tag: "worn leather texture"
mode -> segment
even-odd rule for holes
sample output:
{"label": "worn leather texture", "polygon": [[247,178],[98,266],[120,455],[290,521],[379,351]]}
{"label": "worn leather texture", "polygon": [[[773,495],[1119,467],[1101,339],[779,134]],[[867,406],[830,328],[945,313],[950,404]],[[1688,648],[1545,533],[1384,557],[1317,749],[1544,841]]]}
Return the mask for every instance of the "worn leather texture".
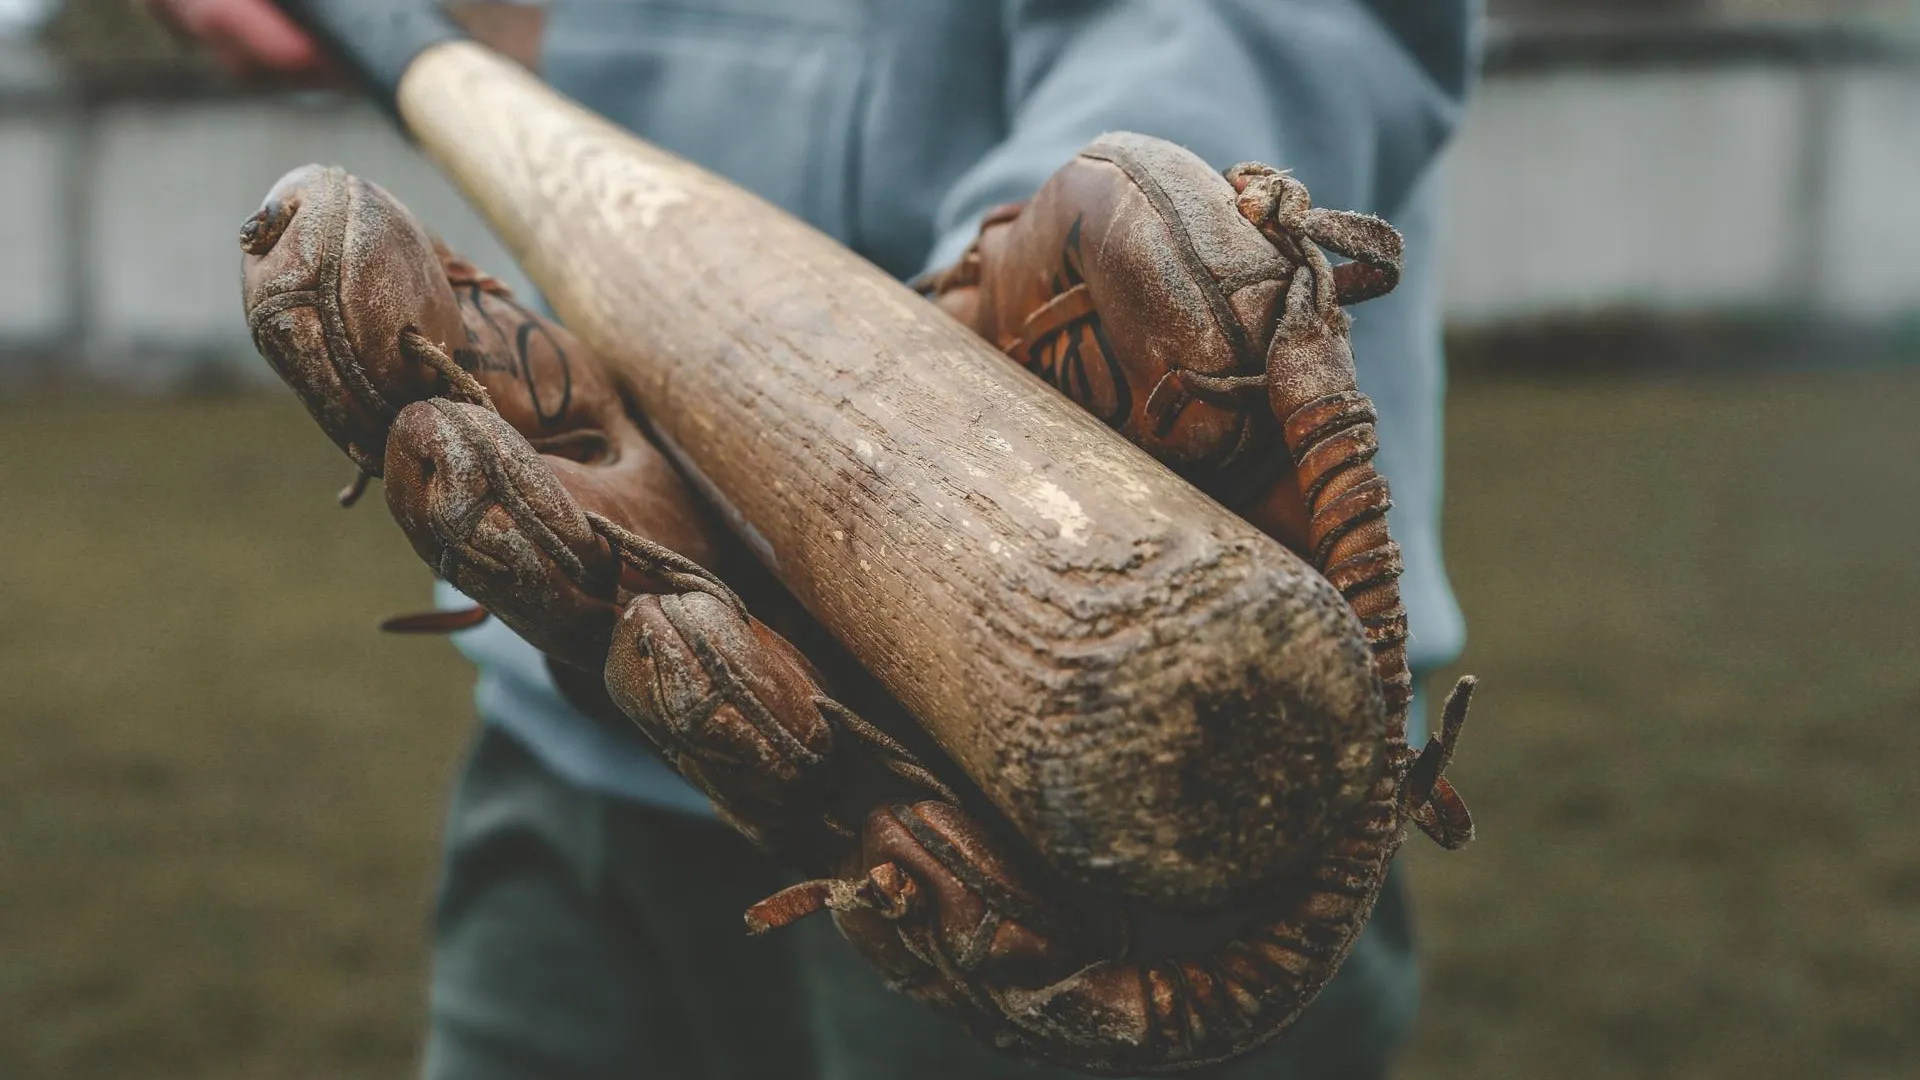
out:
{"label": "worn leather texture", "polygon": [[[1380,731],[1383,772],[1283,883],[1233,910],[1176,913],[1078,885],[1051,871],[893,701],[741,553],[655,443],[612,372],[584,345],[438,243],[386,191],[337,170],[310,166],[286,176],[242,229],[244,300],[259,349],[363,473],[383,476],[387,507],[424,563],[483,607],[465,619],[435,617],[411,629],[496,617],[546,653],[573,698],[598,714],[627,716],[736,829],[810,879],[752,906],[746,929],[763,934],[823,910],[893,987],[957,1018],[980,1040],[1014,1055],[1110,1076],[1179,1071],[1231,1058],[1283,1033],[1332,976],[1361,930],[1410,825],[1450,847],[1466,842],[1472,823],[1442,776],[1466,712],[1466,691],[1450,700],[1442,736],[1417,753]],[[1151,452],[1213,490],[1261,487],[1242,504],[1285,503],[1269,530],[1331,571],[1371,631],[1376,604],[1397,605],[1383,504],[1363,498],[1357,523],[1334,512],[1371,485],[1366,400],[1355,392],[1339,297],[1378,289],[1394,256],[1384,222],[1312,214],[1297,183],[1251,166],[1223,178],[1166,143],[1124,136],[1095,143],[1025,205],[990,217],[973,252],[925,286],[937,302]],[[1367,256],[1336,276],[1316,237]],[[1381,636],[1373,643],[1384,682],[1399,653]]]}
{"label": "worn leather texture", "polygon": [[[1399,281],[1401,237],[1377,217],[1314,208],[1304,186],[1278,170],[1247,164],[1219,175],[1189,151],[1160,140],[1120,132],[1097,139],[1054,175],[1028,202],[989,214],[975,243],[956,264],[917,283],[933,301],[1146,450],[1328,574],[1363,620],[1397,730],[1404,723],[1413,688],[1406,662],[1406,616],[1396,584],[1404,564],[1386,525],[1391,496],[1370,462],[1378,448],[1372,405],[1358,392],[1344,305],[1384,294]],[[1323,247],[1349,259],[1335,266]]]}

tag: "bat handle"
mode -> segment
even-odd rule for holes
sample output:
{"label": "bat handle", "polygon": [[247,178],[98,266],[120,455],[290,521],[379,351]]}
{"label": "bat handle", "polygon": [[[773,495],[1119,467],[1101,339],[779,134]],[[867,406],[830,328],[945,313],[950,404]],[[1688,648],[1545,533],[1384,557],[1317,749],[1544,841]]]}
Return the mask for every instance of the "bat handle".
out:
{"label": "bat handle", "polygon": [[422,0],[274,0],[281,9],[311,32],[373,92],[380,104],[397,117],[395,98],[400,81],[412,61],[429,47],[447,41],[465,39],[467,35],[433,4]]}

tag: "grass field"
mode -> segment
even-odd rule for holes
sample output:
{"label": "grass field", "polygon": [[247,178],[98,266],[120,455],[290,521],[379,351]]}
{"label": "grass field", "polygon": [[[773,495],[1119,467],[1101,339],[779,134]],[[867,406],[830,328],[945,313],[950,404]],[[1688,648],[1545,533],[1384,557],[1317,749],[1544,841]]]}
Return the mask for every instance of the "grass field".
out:
{"label": "grass field", "polygon": [[[1920,1073],[1920,825],[1909,803],[1920,767],[1920,569],[1910,555],[1920,527],[1920,371],[1550,382],[1460,379],[1451,398],[1449,554],[1474,637],[1464,664],[1485,682],[1454,777],[1480,818],[1481,841],[1454,856],[1410,844],[1430,972],[1429,1005],[1404,1078],[1909,1077]],[[464,667],[442,642],[378,638],[377,618],[422,603],[427,579],[374,498],[353,514],[330,505],[348,469],[291,404],[248,397],[232,401],[0,404],[0,1077],[193,1077],[211,1080],[407,1076],[416,1050],[426,924],[441,807],[469,728]]]}

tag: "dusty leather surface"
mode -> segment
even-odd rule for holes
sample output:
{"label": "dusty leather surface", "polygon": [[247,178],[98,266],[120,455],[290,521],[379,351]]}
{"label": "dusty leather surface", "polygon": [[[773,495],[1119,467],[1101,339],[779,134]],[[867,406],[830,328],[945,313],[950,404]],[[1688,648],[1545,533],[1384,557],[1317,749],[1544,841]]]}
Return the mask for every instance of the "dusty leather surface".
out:
{"label": "dusty leather surface", "polygon": [[[1304,188],[1273,169],[1245,165],[1223,177],[1189,152],[1160,140],[1122,133],[1096,139],[1024,204],[990,214],[972,250],[955,266],[922,283],[934,301],[1172,468],[1328,574],[1361,618],[1375,652],[1375,666],[1397,722],[1412,698],[1405,658],[1406,618],[1395,583],[1402,564],[1386,524],[1391,495],[1369,462],[1377,447],[1371,404],[1358,394],[1345,314],[1338,305],[1383,294],[1398,281],[1399,236],[1376,218],[1313,209]],[[1365,257],[1332,267],[1315,245]]]}
{"label": "dusty leather surface", "polygon": [[[1471,822],[1443,778],[1469,695],[1452,698],[1442,738],[1418,753],[1370,731],[1355,804],[1334,813],[1285,878],[1242,906],[1199,913],[1163,910],[1077,884],[1052,871],[892,701],[775,588],[736,593],[709,566],[750,582],[748,564],[658,448],[613,378],[581,343],[434,241],[386,192],[337,171],[310,167],[285,177],[243,233],[246,298],[260,349],[354,461],[383,474],[387,506],[423,561],[575,675],[562,683],[631,718],[739,831],[813,879],[772,896],[746,913],[750,930],[766,933],[822,909],[894,987],[954,1016],[984,1042],[1019,1056],[1109,1076],[1178,1071],[1233,1057],[1283,1033],[1337,970],[1372,909],[1390,859],[1414,824],[1450,848],[1471,837]],[[1236,201],[1244,192],[1163,144],[1121,137],[1094,145],[1023,208],[990,219],[977,250],[934,288],[935,298],[1171,465],[1223,484],[1265,463],[1263,500],[1288,504],[1275,534],[1318,558],[1352,600],[1397,602],[1383,507],[1373,512],[1369,407],[1356,390],[1330,269],[1298,246],[1289,257]],[[1238,382],[1230,393],[1189,394],[1179,372]],[[1391,667],[1395,654],[1376,643],[1376,666]],[[604,697],[581,689],[600,674]]]}
{"label": "dusty leather surface", "polygon": [[270,190],[260,210],[243,227],[243,302],[248,324],[259,352],[298,394],[321,427],[360,468],[376,476],[382,471],[386,430],[401,407],[436,391],[439,379],[402,354],[399,332],[412,327],[433,340],[453,341],[463,333],[457,303],[433,253],[433,241],[412,214],[377,185],[339,170],[315,165],[292,170]]}
{"label": "dusty leather surface", "polygon": [[[1293,268],[1234,207],[1231,186],[1191,153],[1161,141],[1116,134],[1101,138],[1056,173],[1018,212],[987,220],[972,254],[976,267],[951,284],[935,282],[934,299],[967,324],[1159,459],[1299,553],[1305,548],[1306,517],[1270,411],[1199,400],[1182,385],[1179,372],[1254,376],[1264,372],[1277,306]],[[1076,286],[1084,286],[1089,303],[1051,312],[1047,306]]]}

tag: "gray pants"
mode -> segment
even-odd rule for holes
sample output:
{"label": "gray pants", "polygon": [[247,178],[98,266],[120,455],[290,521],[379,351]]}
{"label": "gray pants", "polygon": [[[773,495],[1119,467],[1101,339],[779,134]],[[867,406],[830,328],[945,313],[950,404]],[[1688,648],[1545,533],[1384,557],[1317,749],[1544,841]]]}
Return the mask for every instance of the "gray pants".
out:
{"label": "gray pants", "polygon": [[[574,788],[551,773],[515,740],[484,727],[453,800],[435,938],[426,1075],[433,1080],[563,1080],[659,1078],[678,1080],[991,1080],[1050,1080],[1075,1075],[1016,1063],[975,1044],[958,1025],[885,988],[822,916],[765,938],[747,938],[740,919],[743,908],[788,882],[775,867],[725,827]],[[1345,968],[1295,1028],[1279,1042],[1212,1075],[1235,1079],[1382,1077],[1411,1024],[1418,990],[1403,889],[1396,873]]]}

